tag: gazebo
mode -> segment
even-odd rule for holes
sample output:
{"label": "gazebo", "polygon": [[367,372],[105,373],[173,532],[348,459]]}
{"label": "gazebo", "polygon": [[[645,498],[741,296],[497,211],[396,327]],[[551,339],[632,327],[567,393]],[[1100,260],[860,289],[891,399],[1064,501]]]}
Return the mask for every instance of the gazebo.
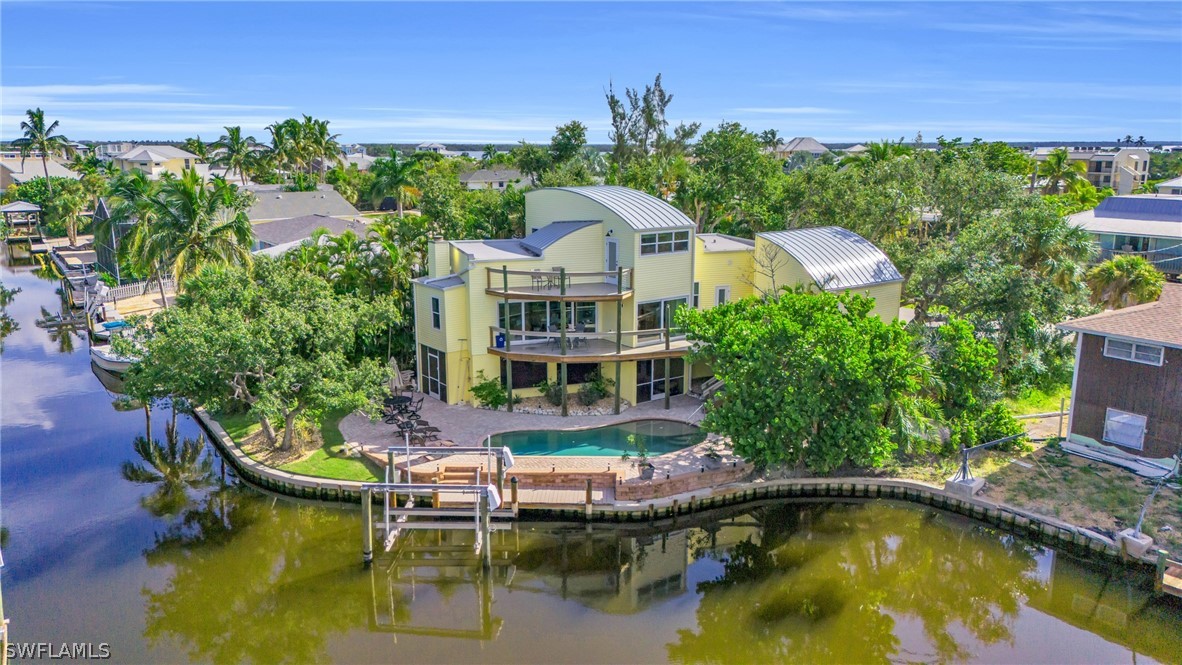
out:
{"label": "gazebo", "polygon": [[35,204],[23,201],[16,201],[0,207],[0,212],[3,216],[6,237],[12,238],[19,237],[40,238],[41,207]]}

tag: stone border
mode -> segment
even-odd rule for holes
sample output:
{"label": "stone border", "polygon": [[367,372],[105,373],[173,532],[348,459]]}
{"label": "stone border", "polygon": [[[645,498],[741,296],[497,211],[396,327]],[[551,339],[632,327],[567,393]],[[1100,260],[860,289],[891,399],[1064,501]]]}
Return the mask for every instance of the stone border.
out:
{"label": "stone border", "polygon": [[252,484],[271,491],[298,498],[357,503],[361,502],[361,482],[329,479],[290,473],[263,464],[251,458],[242,451],[217,421],[213,419],[203,407],[197,407],[193,411],[196,418],[210,436],[211,440],[240,477]]}
{"label": "stone border", "polygon": [[[614,505],[570,506],[565,505],[520,507],[520,516],[538,520],[580,522],[642,523],[677,519],[704,511],[778,499],[886,499],[906,501],[959,514],[1042,543],[1050,544],[1077,555],[1105,557],[1112,560],[1153,565],[1157,559],[1131,556],[1115,541],[1093,531],[1047,516],[977,498],[965,498],[916,481],[874,478],[795,478],[743,483],[703,490],[688,496],[684,494],[638,502],[625,502]],[[241,476],[252,484],[288,496],[326,501],[360,503],[362,483],[355,481],[336,481],[285,472],[259,463],[242,452],[220,425],[200,406],[194,413],[220,451]]]}

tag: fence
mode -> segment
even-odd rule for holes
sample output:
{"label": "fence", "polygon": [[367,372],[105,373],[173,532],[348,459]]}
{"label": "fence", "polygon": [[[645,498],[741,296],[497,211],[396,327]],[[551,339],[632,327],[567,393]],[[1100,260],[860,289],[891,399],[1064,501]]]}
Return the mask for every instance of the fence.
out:
{"label": "fence", "polygon": [[[108,289],[101,300],[101,302],[109,302],[143,295],[147,292],[160,289],[159,284],[155,279],[145,281],[127,284]],[[171,277],[163,279],[164,288],[166,292],[176,292],[176,285],[175,280]]]}

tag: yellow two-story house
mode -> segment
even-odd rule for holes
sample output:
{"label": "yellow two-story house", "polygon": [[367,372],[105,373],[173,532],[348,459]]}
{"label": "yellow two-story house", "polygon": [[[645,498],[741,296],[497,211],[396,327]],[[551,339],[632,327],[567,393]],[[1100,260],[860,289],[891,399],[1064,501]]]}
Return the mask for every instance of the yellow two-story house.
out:
{"label": "yellow two-story house", "polygon": [[[427,275],[414,281],[416,357],[420,391],[450,404],[471,400],[470,389],[480,378],[497,379],[516,396],[538,395],[535,385],[543,381],[565,386],[570,394],[596,372],[615,382],[617,398],[635,404],[685,393],[691,380],[710,374],[708,368],[691,368],[685,361],[690,345],[673,325],[674,312],[680,307],[708,308],[773,288],[759,279],[761,263],[787,271],[778,278],[809,282],[817,269],[801,268],[795,254],[762,236],[754,241],[717,234],[696,234],[694,221],[666,202],[637,190],[614,186],[537,189],[525,193],[525,238],[451,241],[436,239],[430,245]],[[898,313],[901,278],[879,250],[855,234],[841,230],[860,241],[850,253],[873,251],[876,261],[884,261],[890,270],[880,269],[877,276],[891,278],[882,284],[856,284],[885,302],[880,315],[893,319]],[[830,233],[828,242],[846,242],[852,239]],[[777,251],[784,256],[768,260]]]}
{"label": "yellow two-story house", "polygon": [[[165,172],[179,177],[185,168],[198,168],[198,156],[177,147],[166,145],[141,145],[117,155],[113,159],[116,166],[123,172],[138,170],[143,171],[150,179],[159,179]],[[208,167],[203,165],[200,170],[205,171]]]}

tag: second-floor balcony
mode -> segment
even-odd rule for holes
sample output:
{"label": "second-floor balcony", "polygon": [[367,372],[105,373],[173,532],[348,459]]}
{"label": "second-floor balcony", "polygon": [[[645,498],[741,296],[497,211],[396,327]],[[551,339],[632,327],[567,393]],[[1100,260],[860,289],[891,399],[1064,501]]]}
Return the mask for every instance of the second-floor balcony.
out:
{"label": "second-floor balcony", "polygon": [[1182,240],[1180,240],[1167,251],[1136,251],[1101,248],[1095,260],[1100,262],[1124,255],[1133,255],[1140,256],[1150,263],[1158,270],[1168,275],[1182,275]]}
{"label": "second-floor balcony", "polygon": [[596,362],[629,361],[683,356],[690,351],[690,344],[679,331],[664,329],[596,332],[577,326],[567,330],[534,331],[512,330],[490,325],[488,353],[508,359],[541,362]]}
{"label": "second-floor balcony", "polygon": [[620,268],[615,271],[594,272],[568,271],[561,267],[554,267],[548,270],[516,270],[487,267],[486,272],[487,280],[486,293],[499,297],[515,300],[560,301],[615,301],[631,297],[633,292],[633,269]]}

